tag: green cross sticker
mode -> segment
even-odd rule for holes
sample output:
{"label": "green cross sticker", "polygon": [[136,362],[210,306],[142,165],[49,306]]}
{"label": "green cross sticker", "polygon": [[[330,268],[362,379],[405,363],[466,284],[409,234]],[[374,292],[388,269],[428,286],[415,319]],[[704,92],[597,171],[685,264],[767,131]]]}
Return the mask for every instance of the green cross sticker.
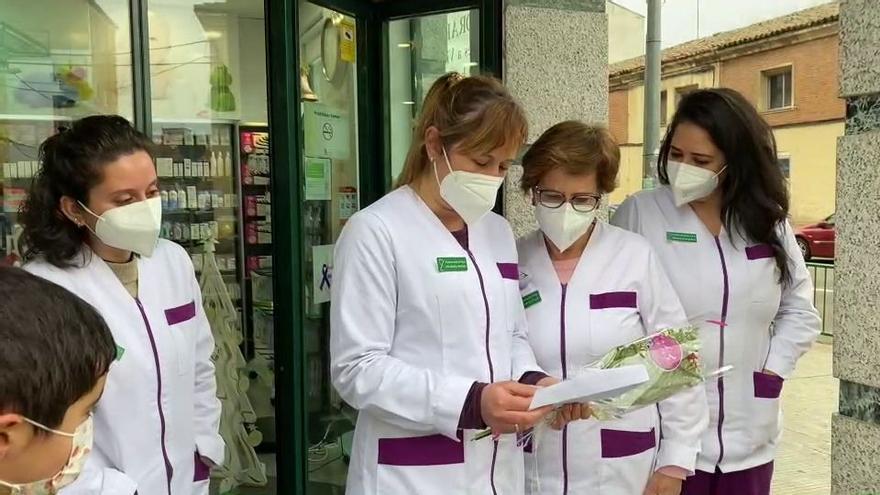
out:
{"label": "green cross sticker", "polygon": [[437,260],[437,268],[439,273],[450,272],[464,272],[468,271],[467,259],[463,257],[439,257]]}
{"label": "green cross sticker", "polygon": [[523,305],[527,309],[541,302],[542,300],[539,291],[534,291],[529,294],[522,297]]}
{"label": "green cross sticker", "polygon": [[688,243],[697,243],[697,234],[693,233],[671,232],[667,232],[667,241],[671,242]]}

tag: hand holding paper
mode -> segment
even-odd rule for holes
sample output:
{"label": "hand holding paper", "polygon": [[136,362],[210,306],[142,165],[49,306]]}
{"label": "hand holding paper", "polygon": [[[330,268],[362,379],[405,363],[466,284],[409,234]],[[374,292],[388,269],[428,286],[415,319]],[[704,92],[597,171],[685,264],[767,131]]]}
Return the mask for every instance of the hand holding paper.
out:
{"label": "hand holding paper", "polygon": [[575,378],[544,387],[534,387],[511,382],[501,382],[489,385],[482,393],[482,408],[484,420],[490,428],[473,438],[477,440],[493,434],[524,432],[536,424],[553,409],[569,404],[583,404],[621,394],[638,386],[648,380],[648,374],[643,365],[638,365],[606,370],[595,369],[581,374]]}
{"label": "hand holding paper", "polygon": [[511,381],[491,383],[483,391],[481,397],[481,410],[484,421],[493,433],[513,433],[531,428],[549,412],[549,408],[530,408],[534,395],[538,388],[533,386]]}
{"label": "hand holding paper", "polygon": [[[546,418],[550,423],[551,428],[558,431],[562,429],[571,422],[589,419],[592,413],[589,405],[581,403],[566,404],[552,412],[552,417]],[[560,382],[558,378],[548,376],[537,382],[538,387],[546,387],[554,385]]]}
{"label": "hand holding paper", "polygon": [[[677,329],[667,329],[610,350],[602,359],[574,373],[573,378],[535,391],[529,409],[556,408],[564,404],[589,403],[593,417],[601,421],[613,419],[640,408],[656,404],[688,388],[700,385],[706,378],[726,373],[731,367],[725,367],[705,375],[700,364],[698,330],[692,327]],[[490,435],[485,432],[476,436],[475,440]]]}

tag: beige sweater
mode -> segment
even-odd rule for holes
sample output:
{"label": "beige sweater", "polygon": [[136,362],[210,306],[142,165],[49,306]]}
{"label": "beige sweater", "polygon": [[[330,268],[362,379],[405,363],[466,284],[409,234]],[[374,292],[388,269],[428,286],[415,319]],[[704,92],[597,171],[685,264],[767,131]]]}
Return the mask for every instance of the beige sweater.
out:
{"label": "beige sweater", "polygon": [[138,294],[138,267],[137,258],[133,258],[131,261],[124,263],[115,263],[107,262],[108,265],[129,293],[136,298]]}

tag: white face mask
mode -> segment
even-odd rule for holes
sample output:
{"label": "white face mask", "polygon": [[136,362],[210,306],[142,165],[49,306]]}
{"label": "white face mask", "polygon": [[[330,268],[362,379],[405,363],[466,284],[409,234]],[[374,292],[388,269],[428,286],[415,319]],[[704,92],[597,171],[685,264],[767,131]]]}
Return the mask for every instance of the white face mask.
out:
{"label": "white face mask", "polygon": [[536,215],[540,228],[547,237],[560,251],[564,251],[585,234],[593,223],[598,213],[598,208],[586,213],[574,210],[570,203],[567,202],[558,208],[550,208],[537,203]]}
{"label": "white face mask", "polygon": [[93,233],[105,244],[115,248],[133,252],[146,257],[151,256],[156,246],[161,228],[161,198],[157,197],[126,205],[108,210],[99,216],[80,203],[83,208],[98,219]]}
{"label": "white face mask", "polygon": [[685,163],[673,161],[668,161],[667,170],[671,188],[673,192],[676,206],[680,207],[691,202],[708,197],[719,185],[719,175],[725,170],[726,166],[717,173]]}
{"label": "white face mask", "polygon": [[450,173],[440,182],[436,162],[433,164],[435,175],[439,184],[441,197],[458,213],[467,225],[473,225],[492,209],[495,203],[498,191],[503,181],[503,177],[495,177],[483,174],[463,171],[453,170],[446,152],[445,147],[442,152]]}
{"label": "white face mask", "polygon": [[72,447],[68,460],[63,468],[52,478],[24,484],[11,484],[0,480],[0,486],[4,486],[10,489],[12,495],[56,495],[59,490],[72,484],[79,476],[92,449],[94,428],[91,415],[72,434],[51,429],[31,420],[24,420],[38,428],[56,435],[72,438]]}

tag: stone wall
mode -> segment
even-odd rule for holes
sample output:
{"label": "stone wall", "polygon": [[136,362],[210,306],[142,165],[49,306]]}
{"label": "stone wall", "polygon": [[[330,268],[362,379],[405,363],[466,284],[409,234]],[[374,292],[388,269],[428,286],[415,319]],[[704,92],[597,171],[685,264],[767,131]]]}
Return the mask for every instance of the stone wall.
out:
{"label": "stone wall", "polygon": [[[608,41],[607,20],[604,0],[506,0],[504,10],[504,58],[503,75],[506,85],[525,107],[530,123],[529,143],[533,143],[547,128],[560,121],[575,119],[591,123],[607,124],[608,102],[608,80],[607,75]],[[536,229],[532,206],[518,188],[522,167],[514,166],[508,175],[505,186],[505,214],[518,237]]]}
{"label": "stone wall", "polygon": [[880,493],[880,387],[880,256],[880,166],[880,49],[880,0],[842,0],[841,5],[840,86],[842,96],[846,98],[847,114],[845,134],[838,142],[837,245],[835,306],[841,309],[835,312],[834,373],[840,380],[840,413],[833,418],[832,447],[832,494],[837,495],[856,495]]}

